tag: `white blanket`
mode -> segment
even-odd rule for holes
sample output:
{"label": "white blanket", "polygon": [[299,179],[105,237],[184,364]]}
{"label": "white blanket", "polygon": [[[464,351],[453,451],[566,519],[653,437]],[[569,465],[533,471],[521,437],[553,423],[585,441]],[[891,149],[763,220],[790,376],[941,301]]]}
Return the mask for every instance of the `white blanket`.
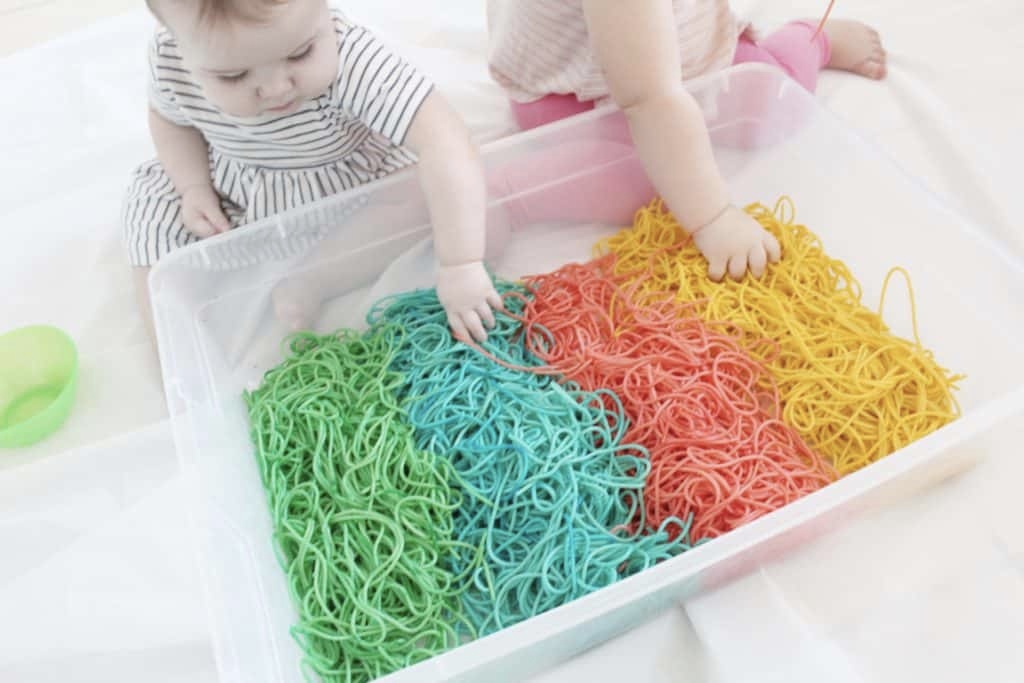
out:
{"label": "white blanket", "polygon": [[[4,105],[0,111],[0,330],[38,321],[56,324],[71,333],[80,347],[82,370],[79,400],[63,431],[35,448],[0,454],[0,681],[214,681],[215,673],[188,536],[180,514],[185,495],[176,469],[156,363],[141,324],[117,228],[120,198],[130,168],[153,153],[145,127],[144,51],[152,21],[140,11],[0,61]],[[1024,621],[1024,531],[1013,522],[1011,483],[1024,474],[1014,455],[1024,430],[1008,428],[985,445],[990,460],[963,479],[893,507],[891,512],[833,536],[740,587],[745,591],[690,607],[696,632],[678,610],[550,675],[545,680],[619,680],[633,669],[621,663],[645,659],[645,681],[712,681],[716,667],[729,680],[741,680],[761,665],[729,618],[746,609],[749,623],[778,627],[778,614],[799,611],[792,633],[831,668],[838,659],[874,680],[1023,680]],[[890,52],[891,77],[881,85],[837,73],[823,75],[818,96],[831,109],[1012,250],[1024,250],[1024,235],[1014,214],[1015,178],[1024,140],[1017,127],[1024,101],[1019,65],[1024,63],[1024,15],[1014,0],[863,0],[838,7],[878,26]],[[351,0],[344,9],[397,45],[437,81],[482,142],[508,134],[513,128],[503,95],[487,76],[484,60],[486,41],[482,0]],[[826,2],[749,0],[735,6],[761,29],[795,16],[818,16]],[[871,604],[857,603],[840,579],[852,572],[876,588]],[[778,680],[796,680],[822,664],[802,658]],[[826,630],[809,634],[798,625],[810,618]]]}

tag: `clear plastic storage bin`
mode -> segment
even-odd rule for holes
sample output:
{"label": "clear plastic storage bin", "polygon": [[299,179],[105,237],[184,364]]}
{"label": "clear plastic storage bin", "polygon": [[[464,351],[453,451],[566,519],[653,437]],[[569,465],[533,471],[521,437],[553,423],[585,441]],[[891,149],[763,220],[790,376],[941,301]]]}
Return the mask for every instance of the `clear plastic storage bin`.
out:
{"label": "clear plastic storage bin", "polygon": [[[922,339],[943,365],[968,375],[959,395],[965,413],[960,420],[877,463],[783,509],[614,586],[390,676],[386,681],[519,681],[641,623],[676,602],[708,591],[842,524],[847,517],[965,466],[981,449],[978,441],[993,423],[1024,408],[1024,356],[1019,349],[1024,330],[1024,268],[980,230],[944,206],[816,103],[813,97],[783,75],[764,66],[742,66],[690,84],[710,125],[718,159],[736,202],[773,202],[782,194],[794,199],[798,219],[823,238],[827,252],[846,261],[863,285],[865,304],[876,305],[885,273],[894,265],[904,266],[913,277]],[[275,320],[272,303],[275,287],[311,273],[332,273],[340,292],[325,307],[316,327],[322,331],[361,324],[369,303],[381,295],[431,283],[430,225],[414,173],[406,173],[175,252],[153,269],[151,287],[160,352],[178,451],[194,494],[187,503],[194,517],[221,679],[225,683],[297,683],[303,680],[299,648],[288,633],[297,616],[272,546],[270,517],[259,478],[241,394],[281,360],[281,342],[288,331]],[[515,230],[494,268],[507,277],[551,270],[570,260],[587,260],[593,241],[618,227],[562,222]],[[622,131],[621,114],[606,108],[486,146],[483,154],[489,171],[539,159],[557,145],[586,149]],[[535,184],[510,195],[495,182],[489,217],[495,225],[513,205],[519,212],[553,193],[578,202],[582,193],[615,191],[607,185],[621,165],[638,163],[630,146],[611,147],[620,151],[566,171],[536,174]],[[909,299],[894,287],[884,315],[896,333],[911,335]]]}

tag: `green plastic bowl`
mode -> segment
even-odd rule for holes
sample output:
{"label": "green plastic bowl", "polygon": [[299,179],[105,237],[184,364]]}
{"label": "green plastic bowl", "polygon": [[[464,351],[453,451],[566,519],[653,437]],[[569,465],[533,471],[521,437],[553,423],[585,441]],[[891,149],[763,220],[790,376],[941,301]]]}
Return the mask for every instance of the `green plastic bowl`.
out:
{"label": "green plastic bowl", "polygon": [[68,417],[74,401],[78,374],[78,357],[74,343],[66,333],[54,327],[40,325],[21,328],[0,336],[0,448],[24,447],[36,443],[56,431]]}

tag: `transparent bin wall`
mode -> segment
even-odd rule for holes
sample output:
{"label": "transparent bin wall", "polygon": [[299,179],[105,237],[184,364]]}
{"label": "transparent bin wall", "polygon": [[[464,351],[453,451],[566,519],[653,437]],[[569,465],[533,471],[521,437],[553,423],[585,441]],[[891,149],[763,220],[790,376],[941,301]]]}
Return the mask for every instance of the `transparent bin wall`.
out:
{"label": "transparent bin wall", "polygon": [[[865,304],[875,307],[885,273],[895,264],[907,268],[913,278],[922,338],[944,365],[967,374],[960,396],[966,414],[961,420],[874,465],[788,507],[662,565],[578,601],[389,677],[391,681],[521,679],[636,625],[673,602],[709,589],[836,526],[860,507],[883,504],[887,496],[927,477],[943,476],[976,450],[969,439],[1022,405],[1024,359],[1016,347],[1024,331],[1024,270],[979,230],[945,208],[823,109],[799,86],[767,67],[741,66],[691,84],[706,115],[720,163],[736,201],[772,203],[782,194],[793,198],[798,218],[821,237],[829,254],[846,261],[864,286]],[[241,393],[281,360],[281,342],[287,332],[272,312],[275,288],[330,273],[333,293],[316,325],[322,331],[361,324],[370,302],[380,295],[431,283],[428,216],[414,174],[408,173],[180,250],[154,268],[151,285],[160,351],[178,450],[193,483],[191,501],[222,680],[226,683],[301,682],[300,654],[288,631],[297,618],[271,544],[270,520],[252,451]],[[497,233],[510,215],[530,215],[554,196],[586,206],[587,198],[616,192],[622,170],[638,167],[634,151],[620,140],[624,126],[618,112],[601,110],[490,145],[484,152],[493,191],[487,228]],[[589,259],[591,244],[617,227],[590,221],[539,224],[514,231],[504,252],[492,262],[496,272],[507,277],[551,270],[569,261]],[[910,306],[898,279],[884,313],[897,333],[910,336]],[[545,165],[555,148],[576,156],[579,164]]]}

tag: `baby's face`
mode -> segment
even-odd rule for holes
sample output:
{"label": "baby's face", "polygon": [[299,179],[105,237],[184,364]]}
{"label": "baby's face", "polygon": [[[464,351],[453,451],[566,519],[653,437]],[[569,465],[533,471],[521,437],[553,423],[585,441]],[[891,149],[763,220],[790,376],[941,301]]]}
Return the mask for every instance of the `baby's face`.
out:
{"label": "baby's face", "polygon": [[326,0],[289,0],[267,6],[260,22],[224,16],[212,25],[196,26],[194,3],[165,2],[161,8],[164,20],[176,37],[186,64],[210,101],[227,114],[242,117],[263,117],[280,116],[295,110],[306,100],[323,94],[337,76],[338,59],[336,37]]}

